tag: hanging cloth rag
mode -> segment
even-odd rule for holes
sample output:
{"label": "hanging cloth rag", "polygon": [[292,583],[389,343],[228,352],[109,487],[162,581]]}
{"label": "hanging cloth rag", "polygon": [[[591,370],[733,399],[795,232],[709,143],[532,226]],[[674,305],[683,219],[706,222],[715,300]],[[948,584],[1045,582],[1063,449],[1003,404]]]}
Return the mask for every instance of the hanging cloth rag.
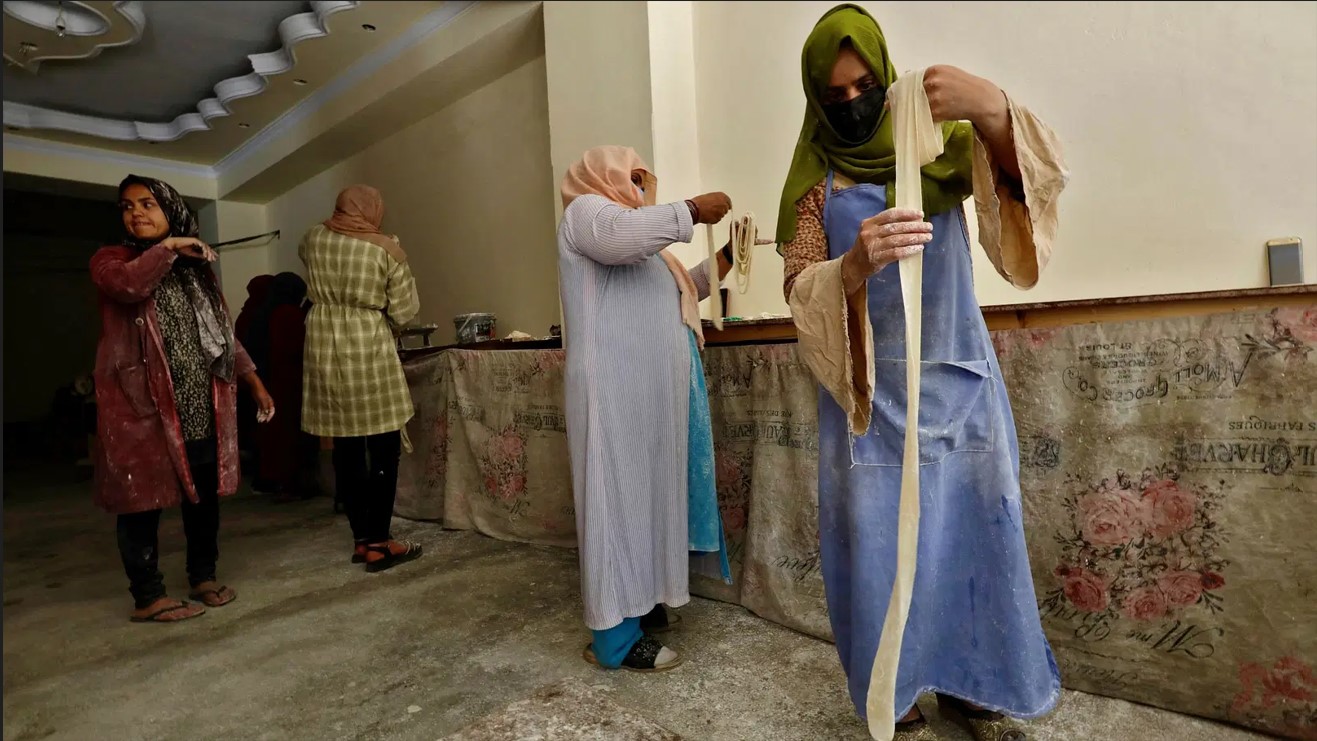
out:
{"label": "hanging cloth rag", "polygon": [[[702,575],[719,578],[726,584],[732,583],[729,558],[716,490],[715,459],[712,435],[711,414],[703,367],[694,332],[689,333],[691,354],[688,423],[688,522],[689,544],[694,570]],[[715,560],[710,554],[716,554]]]}

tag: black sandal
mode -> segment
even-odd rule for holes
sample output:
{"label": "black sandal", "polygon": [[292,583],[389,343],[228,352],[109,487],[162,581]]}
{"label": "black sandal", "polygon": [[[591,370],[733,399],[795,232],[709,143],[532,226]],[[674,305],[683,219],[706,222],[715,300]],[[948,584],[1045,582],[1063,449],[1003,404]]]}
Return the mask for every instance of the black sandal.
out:
{"label": "black sandal", "polygon": [[390,541],[406,547],[402,553],[394,553],[387,543],[380,545],[367,545],[368,553],[382,554],[382,558],[371,560],[366,556],[366,572],[375,573],[387,570],[397,565],[419,558],[422,554],[422,547],[418,544],[407,541]]}
{"label": "black sandal", "polygon": [[967,702],[953,697],[939,694],[937,698],[940,710],[970,732],[975,741],[1027,741],[1028,737],[1025,731],[1013,720],[1000,713],[970,706]]}
{"label": "black sandal", "polygon": [[[672,657],[665,657],[664,663],[659,663],[659,655],[666,647],[656,639],[648,635],[643,635],[633,646],[621,663],[620,668],[630,671],[646,673],[664,672],[675,668],[683,663],[682,657],[668,649]],[[597,666],[602,666],[593,652],[592,644],[587,644],[583,652],[583,657],[588,662]]]}
{"label": "black sandal", "polygon": [[640,618],[640,627],[644,633],[652,635],[665,633],[671,631],[681,624],[682,618],[679,614],[669,611],[664,605],[659,604],[649,613]]}
{"label": "black sandal", "polygon": [[937,741],[939,737],[925,718],[921,717],[917,720],[905,722],[895,722],[894,727],[893,741]]}

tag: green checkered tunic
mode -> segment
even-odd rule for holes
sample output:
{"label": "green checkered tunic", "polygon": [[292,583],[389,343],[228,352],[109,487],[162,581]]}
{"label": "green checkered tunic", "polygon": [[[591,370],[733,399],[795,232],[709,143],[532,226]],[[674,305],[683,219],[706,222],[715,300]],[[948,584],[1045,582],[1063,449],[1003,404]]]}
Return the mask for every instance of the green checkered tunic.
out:
{"label": "green checkered tunic", "polygon": [[397,261],[376,244],[335,232],[319,224],[308,230],[299,247],[299,255],[308,271],[308,294],[313,306],[308,317],[304,362],[304,399],[302,428],[308,434],[324,437],[360,437],[401,430],[415,413],[396,347],[393,328],[400,327],[416,317],[420,306],[412,273],[408,265]]}

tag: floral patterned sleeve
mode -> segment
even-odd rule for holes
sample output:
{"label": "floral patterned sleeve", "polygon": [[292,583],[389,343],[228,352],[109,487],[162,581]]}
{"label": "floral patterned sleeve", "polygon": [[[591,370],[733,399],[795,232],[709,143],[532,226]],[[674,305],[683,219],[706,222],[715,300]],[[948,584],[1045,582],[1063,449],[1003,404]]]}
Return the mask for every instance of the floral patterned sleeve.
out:
{"label": "floral patterned sleeve", "polygon": [[823,211],[825,199],[825,184],[821,181],[796,203],[797,228],[794,238],[779,247],[784,260],[784,295],[789,302],[796,279],[802,271],[811,265],[828,260],[828,248],[826,235],[823,225]]}

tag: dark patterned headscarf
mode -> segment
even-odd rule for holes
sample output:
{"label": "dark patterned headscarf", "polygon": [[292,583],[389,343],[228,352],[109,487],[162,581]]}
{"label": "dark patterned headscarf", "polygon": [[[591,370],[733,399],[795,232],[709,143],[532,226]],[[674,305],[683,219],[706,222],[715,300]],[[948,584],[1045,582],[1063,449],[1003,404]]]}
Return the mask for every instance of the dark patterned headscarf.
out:
{"label": "dark patterned headscarf", "polygon": [[[201,345],[210,360],[212,373],[222,380],[232,381],[234,377],[236,343],[233,334],[233,330],[213,273],[208,263],[202,260],[180,256],[175,262],[174,269],[183,286],[196,316]],[[165,215],[170,228],[166,236],[198,238],[199,224],[195,213],[176,189],[161,180],[130,174],[119,186],[120,197],[129,186],[139,185],[148,189]],[[139,251],[145,251],[160,241],[138,240],[129,233],[124,240],[125,244]]]}

